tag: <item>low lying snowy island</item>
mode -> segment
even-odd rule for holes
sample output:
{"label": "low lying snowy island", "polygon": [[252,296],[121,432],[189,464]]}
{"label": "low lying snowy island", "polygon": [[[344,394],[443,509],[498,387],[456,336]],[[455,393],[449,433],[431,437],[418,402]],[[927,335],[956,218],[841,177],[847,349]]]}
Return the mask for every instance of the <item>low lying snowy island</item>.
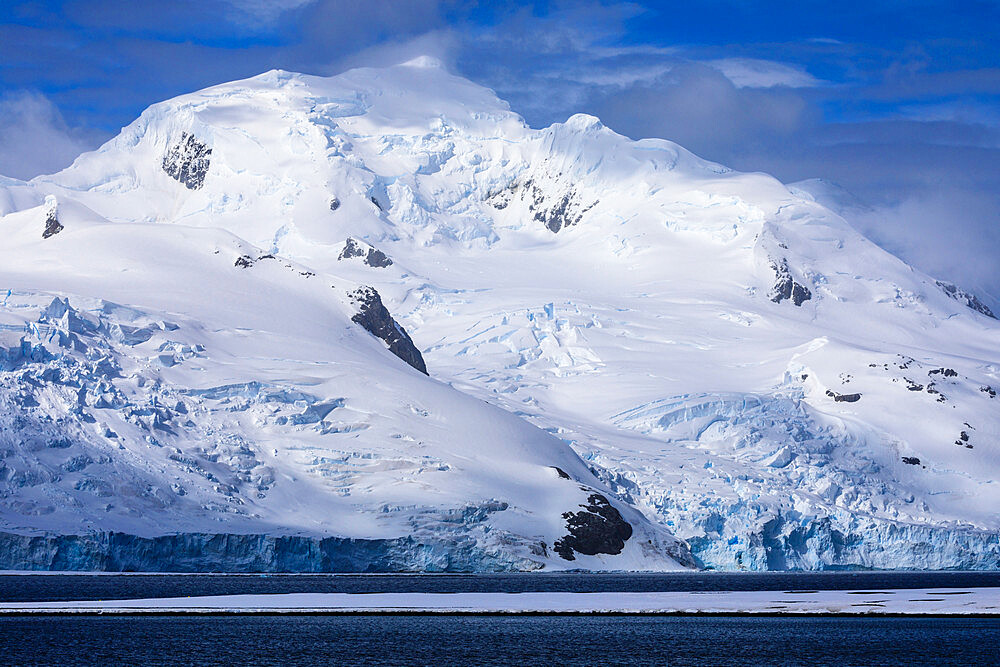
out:
{"label": "low lying snowy island", "polygon": [[0,615],[21,614],[418,614],[629,614],[656,615],[829,615],[1000,616],[1000,588],[920,589],[819,591],[815,590],[712,592],[611,592],[589,593],[553,592],[504,593],[308,593],[265,595],[243,595],[97,601],[0,603]]}

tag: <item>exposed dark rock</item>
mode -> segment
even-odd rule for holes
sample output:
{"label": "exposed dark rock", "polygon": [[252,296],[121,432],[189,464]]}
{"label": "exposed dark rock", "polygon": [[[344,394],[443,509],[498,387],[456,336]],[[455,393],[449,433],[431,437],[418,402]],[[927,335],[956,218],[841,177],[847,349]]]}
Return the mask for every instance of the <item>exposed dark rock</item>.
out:
{"label": "exposed dark rock", "polygon": [[516,192],[517,185],[513,185],[508,188],[499,192],[488,194],[485,199],[491,206],[497,210],[502,210],[506,209],[510,202],[512,192]]}
{"label": "exposed dark rock", "polygon": [[[249,255],[241,255],[235,262],[235,266],[241,268],[251,268],[256,262],[266,260],[278,260],[273,254],[264,254],[255,259]],[[292,268],[290,265],[286,268]]]}
{"label": "exposed dark rock", "polygon": [[927,394],[936,395],[938,402],[946,402],[946,398],[940,391],[935,388],[935,383],[932,382],[927,385],[926,390]]}
{"label": "exposed dark rock", "polygon": [[351,318],[373,335],[385,342],[393,354],[420,372],[428,375],[426,366],[421,354],[403,327],[396,322],[383,304],[377,291],[371,287],[362,287],[350,294],[352,301],[358,306],[359,312]]}
{"label": "exposed dark rock", "polygon": [[557,473],[560,478],[565,479],[570,479],[570,476],[564,471],[561,468],[557,467],[553,467],[554,469]]}
{"label": "exposed dark rock", "polygon": [[369,245],[358,241],[352,238],[348,238],[337,260],[342,260],[354,258],[363,258],[364,263],[369,266],[376,268],[385,268],[393,264],[392,260],[387,257],[383,252]]}
{"label": "exposed dark rock", "polygon": [[584,510],[577,512],[567,512],[563,514],[569,534],[556,541],[553,550],[566,560],[575,560],[574,552],[587,555],[606,554],[620,554],[624,548],[625,543],[632,535],[633,529],[603,495],[593,492],[589,497],[587,505],[580,505]]}
{"label": "exposed dark rock", "polygon": [[202,188],[210,163],[210,156],[213,150],[191,134],[183,132],[180,141],[169,148],[162,161],[162,168],[166,173],[189,189],[194,190]]}
{"label": "exposed dark rock", "polygon": [[44,231],[41,238],[46,239],[58,233],[64,229],[64,227],[58,220],[57,215],[55,210],[50,210],[46,218]]}
{"label": "exposed dark rock", "polygon": [[959,439],[955,441],[955,445],[963,446],[969,449],[975,448],[970,442],[970,437],[967,431],[962,430],[960,434]]}
{"label": "exposed dark rock", "polygon": [[370,196],[369,198],[372,203],[377,207],[379,211],[383,211],[384,209],[383,205],[374,196]]}
{"label": "exposed dark rock", "polygon": [[986,304],[982,303],[976,296],[961,289],[953,284],[940,281],[936,281],[937,286],[943,290],[947,295],[966,306],[982,314],[997,320],[997,317]]}
{"label": "exposed dark rock", "polygon": [[329,207],[332,212],[338,210],[341,204],[340,200],[335,197],[330,200]]}
{"label": "exposed dark rock", "polygon": [[849,403],[857,402],[861,397],[861,393],[844,394],[840,394],[827,390],[826,395],[832,398],[837,402],[851,402]]}
{"label": "exposed dark rock", "polygon": [[526,201],[535,221],[540,222],[554,234],[567,227],[578,224],[582,219],[583,215],[597,204],[596,200],[587,205],[583,205],[579,194],[574,187],[570,186],[560,195],[553,197],[548,195],[534,179],[529,178],[522,183],[516,182],[506,189],[488,196],[487,201],[498,210],[505,210],[514,196]]}
{"label": "exposed dark rock", "polygon": [[574,215],[571,208],[574,203],[575,192],[571,190],[558,199],[550,206],[546,208],[540,199],[532,205],[538,207],[533,210],[533,220],[540,222],[554,234],[566,227],[576,224],[582,218],[583,210],[578,214]]}
{"label": "exposed dark rock", "polygon": [[385,268],[392,265],[392,260],[387,257],[382,251],[374,248],[370,248],[365,259],[365,263],[369,266],[376,268]]}
{"label": "exposed dark rock", "polygon": [[933,369],[928,372],[928,375],[942,374],[945,377],[957,377],[958,373],[954,369],[948,368],[941,368],[937,369]]}
{"label": "exposed dark rock", "polygon": [[980,388],[980,391],[987,394],[990,398],[994,398],[997,396],[997,392],[990,386],[984,386]]}
{"label": "exposed dark rock", "polygon": [[769,294],[770,300],[776,303],[790,299],[795,306],[801,306],[804,301],[811,299],[811,292],[808,288],[793,279],[786,258],[779,261],[771,260],[771,266],[776,275],[776,281]]}
{"label": "exposed dark rock", "polygon": [[921,463],[920,459],[916,457],[909,457],[905,456],[901,458],[905,464],[914,465],[920,465]]}
{"label": "exposed dark rock", "polygon": [[907,389],[910,391],[921,391],[924,389],[923,385],[919,384],[908,378],[903,378],[907,385]]}

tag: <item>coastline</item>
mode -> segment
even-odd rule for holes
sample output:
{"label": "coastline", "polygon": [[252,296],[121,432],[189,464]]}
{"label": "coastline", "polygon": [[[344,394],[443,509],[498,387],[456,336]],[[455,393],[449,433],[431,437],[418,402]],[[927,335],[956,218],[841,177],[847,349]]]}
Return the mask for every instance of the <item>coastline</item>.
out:
{"label": "coastline", "polygon": [[675,592],[612,592],[588,593],[542,592],[516,593],[307,593],[211,596],[99,601],[35,602],[0,603],[0,615],[414,615],[639,615],[662,616],[829,616],[1000,617],[1000,588],[924,589],[879,590]]}

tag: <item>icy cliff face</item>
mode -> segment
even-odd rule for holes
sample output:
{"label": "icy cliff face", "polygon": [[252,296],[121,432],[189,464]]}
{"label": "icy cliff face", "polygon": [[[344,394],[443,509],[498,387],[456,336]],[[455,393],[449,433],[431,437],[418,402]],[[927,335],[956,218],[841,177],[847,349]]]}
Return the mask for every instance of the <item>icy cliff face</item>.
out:
{"label": "icy cliff face", "polygon": [[[996,567],[1000,552],[997,532],[966,526],[927,524],[925,516],[947,517],[946,503],[932,503],[913,494],[913,483],[906,479],[907,466],[915,466],[911,480],[927,474],[928,467],[902,449],[879,447],[883,435],[868,433],[816,411],[804,399],[803,391],[786,389],[772,395],[722,394],[685,396],[644,405],[615,416],[613,422],[670,444],[677,452],[670,457],[640,451],[618,455],[616,466],[605,466],[607,481],[621,496],[660,518],[688,540],[698,560],[726,569],[822,569],[848,565],[873,568],[943,568],[990,569]],[[865,400],[861,394],[833,394],[834,402],[857,402]],[[603,467],[608,457],[596,452],[592,461]],[[949,471],[940,468],[932,473],[947,479]],[[952,473],[950,483],[960,484]]]}
{"label": "icy cliff face", "polygon": [[662,140],[629,141],[585,114],[545,129],[532,130],[494,94],[422,60],[321,78],[276,71],[156,104],[112,141],[59,174],[26,182],[0,180],[0,298],[0,394],[5,422],[0,441],[0,530],[16,555],[6,566],[53,567],[70,552],[80,568],[178,555],[176,569],[210,566],[309,569],[396,569],[669,568],[694,563],[717,568],[998,567],[1000,328],[983,300],[921,274],[866,240],[804,189],[786,187],[766,175],[735,173]]}

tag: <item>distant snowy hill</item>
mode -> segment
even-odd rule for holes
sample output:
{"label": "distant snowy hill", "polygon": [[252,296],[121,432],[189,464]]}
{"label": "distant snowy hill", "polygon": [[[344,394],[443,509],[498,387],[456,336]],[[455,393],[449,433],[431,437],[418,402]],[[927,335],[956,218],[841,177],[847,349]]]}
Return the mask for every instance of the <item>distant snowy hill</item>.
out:
{"label": "distant snowy hill", "polygon": [[535,131],[493,94],[424,58],[387,69],[357,69],[329,79],[275,71],[153,105],[112,141],[54,176],[0,182],[0,566],[25,568],[354,570],[674,569],[696,565],[728,569],[861,567],[1000,568],[1000,324],[975,296],[922,274],[865,239],[805,187],[786,187],[768,175],[736,173],[663,140],[630,141],[586,115]]}

